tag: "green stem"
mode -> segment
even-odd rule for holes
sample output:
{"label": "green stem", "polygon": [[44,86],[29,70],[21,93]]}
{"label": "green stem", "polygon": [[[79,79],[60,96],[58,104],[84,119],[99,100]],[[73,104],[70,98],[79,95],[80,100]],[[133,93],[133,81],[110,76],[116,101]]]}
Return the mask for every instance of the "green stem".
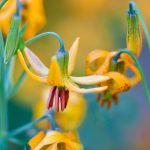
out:
{"label": "green stem", "polygon": [[135,10],[137,14],[138,15],[142,25],[146,38],[148,45],[150,51],[150,36],[147,26],[141,13],[139,9],[135,3],[134,2],[130,2],[130,6],[132,6]]}
{"label": "green stem", "polygon": [[148,87],[146,82],[142,68],[138,60],[134,54],[130,51],[126,49],[122,49],[122,51],[121,49],[113,59],[115,61],[117,61],[122,53],[127,53],[130,57],[131,55],[131,58],[135,61],[136,65],[137,66],[140,73],[142,82],[146,95],[147,96],[149,105],[150,105],[150,95]]}
{"label": "green stem", "polygon": [[0,2],[0,9],[3,7],[8,0],[2,0],[2,2]]}
{"label": "green stem", "polygon": [[39,118],[21,127],[17,129],[16,129],[13,131],[9,133],[9,138],[13,137],[25,131],[33,126],[39,122],[47,118],[49,119],[47,120],[49,120],[52,127],[52,128],[56,128],[54,126],[54,124],[55,126],[54,121],[50,113],[48,113]]}
{"label": "green stem", "polygon": [[35,41],[44,37],[52,35],[53,36],[57,38],[60,44],[60,49],[64,50],[64,44],[62,39],[57,33],[53,32],[44,32],[46,33],[42,33],[38,35],[37,35],[34,37],[30,39],[25,42],[25,45],[28,45],[34,41]]}
{"label": "green stem", "polygon": [[7,117],[7,92],[5,86],[6,88],[5,81],[5,69],[6,65],[4,63],[4,56],[3,58],[4,50],[4,43],[2,33],[0,30],[0,53],[2,57],[1,56],[0,67],[0,150],[7,150],[8,148],[8,144],[6,139],[5,138],[7,135],[8,127],[7,120],[8,122]]}

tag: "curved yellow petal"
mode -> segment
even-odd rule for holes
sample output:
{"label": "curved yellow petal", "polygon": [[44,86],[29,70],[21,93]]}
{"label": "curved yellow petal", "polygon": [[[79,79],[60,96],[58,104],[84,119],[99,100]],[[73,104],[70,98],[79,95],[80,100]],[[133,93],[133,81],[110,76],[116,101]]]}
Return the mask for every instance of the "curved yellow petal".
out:
{"label": "curved yellow petal", "polygon": [[42,131],[40,132],[29,141],[28,143],[32,150],[33,149],[42,141],[42,140],[45,136],[45,133]]}
{"label": "curved yellow petal", "polygon": [[68,70],[68,74],[70,75],[73,71],[74,69],[77,56],[78,49],[79,45],[79,40],[80,38],[79,37],[77,38],[76,39],[69,50],[69,57]]}
{"label": "curved yellow petal", "polygon": [[25,47],[24,51],[29,62],[32,68],[38,73],[43,76],[47,76],[49,71],[48,69],[40,60],[29,48]]}
{"label": "curved yellow petal", "polygon": [[105,50],[95,50],[91,52],[90,52],[87,57],[86,59],[86,63],[87,67],[86,65],[86,71],[88,75],[95,74],[96,71],[97,70],[92,68],[92,64],[93,62],[96,66],[96,67],[101,65],[101,63],[102,65],[105,59],[109,53],[109,51]]}
{"label": "curved yellow petal", "polygon": [[67,147],[67,145],[73,149],[76,150],[82,150],[82,145],[79,143],[75,141],[73,141],[65,135],[59,132],[55,131],[49,131],[43,139],[34,149],[35,150],[39,150],[45,147],[45,146],[49,146],[54,145],[51,147],[56,148],[56,145],[60,143],[64,143]]}
{"label": "curved yellow petal", "polygon": [[78,85],[77,85],[74,83],[73,83],[71,79],[65,78],[64,79],[64,83],[67,88],[71,91],[77,92],[80,93],[96,93],[101,92],[107,90],[108,86],[101,87],[91,88],[87,89],[78,87]]}
{"label": "curved yellow petal", "polygon": [[28,68],[25,61],[23,56],[20,50],[19,49],[17,53],[19,58],[19,59],[22,66],[25,70],[29,76],[35,80],[39,81],[40,82],[47,83],[47,77],[40,77],[31,72]]}
{"label": "curved yellow petal", "polygon": [[129,81],[130,79],[131,86],[135,86],[136,84],[140,82],[141,78],[139,71],[132,63],[126,62],[126,67],[130,68],[131,70],[131,72],[132,70],[134,74],[133,77],[128,77]]}
{"label": "curved yellow petal", "polygon": [[104,76],[103,74],[103,76],[97,75],[91,75],[91,76],[77,77],[71,77],[73,76],[69,77],[75,82],[79,84],[85,85],[98,84],[98,83],[106,81],[110,79],[108,76]]}

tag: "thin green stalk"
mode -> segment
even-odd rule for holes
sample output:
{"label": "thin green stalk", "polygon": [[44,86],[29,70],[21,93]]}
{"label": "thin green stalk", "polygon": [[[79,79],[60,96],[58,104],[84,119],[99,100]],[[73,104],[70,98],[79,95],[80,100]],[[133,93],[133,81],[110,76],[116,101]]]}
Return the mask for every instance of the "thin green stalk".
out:
{"label": "thin green stalk", "polygon": [[130,1],[131,7],[132,5],[134,9],[139,17],[140,21],[144,31],[148,45],[150,51],[150,35],[148,29],[148,28],[141,13],[139,9],[136,4],[132,1],[131,3]]}
{"label": "thin green stalk", "polygon": [[136,66],[137,66],[140,73],[143,86],[148,100],[149,106],[150,104],[150,94],[149,89],[146,82],[142,68],[138,60],[134,54],[130,51],[126,49],[122,49],[122,51],[121,49],[113,59],[115,61],[117,61],[122,53],[127,53],[130,57],[131,55],[131,57],[135,62]]}
{"label": "thin green stalk", "polygon": [[10,132],[8,136],[9,136],[9,138],[13,137],[27,130],[28,129],[29,129],[36,124],[41,121],[47,118],[49,120],[52,127],[52,128],[56,128],[54,127],[55,123],[54,125],[54,120],[51,115],[52,114],[48,113],[39,118],[23,126],[19,128],[14,130],[15,131]]}
{"label": "thin green stalk", "polygon": [[44,37],[52,35],[53,36],[57,38],[60,44],[60,49],[64,50],[64,44],[62,39],[57,33],[53,32],[44,32],[46,33],[42,33],[38,35],[37,35],[34,37],[30,39],[25,42],[25,45],[28,45],[34,41],[35,41]]}
{"label": "thin green stalk", "polygon": [[6,97],[7,93],[5,89],[5,67],[3,53],[4,55],[4,43],[2,33],[0,30],[0,53],[1,57],[0,66],[0,150],[7,150],[8,148],[8,144],[6,139],[5,138],[7,135],[8,127],[7,112],[7,99]]}

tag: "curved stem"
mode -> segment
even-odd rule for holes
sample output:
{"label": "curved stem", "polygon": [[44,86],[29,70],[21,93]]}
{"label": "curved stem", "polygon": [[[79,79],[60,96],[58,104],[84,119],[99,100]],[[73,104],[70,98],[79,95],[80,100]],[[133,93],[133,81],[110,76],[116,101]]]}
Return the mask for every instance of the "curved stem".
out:
{"label": "curved stem", "polygon": [[39,122],[47,118],[49,121],[53,130],[55,127],[54,128],[55,123],[54,125],[54,120],[50,113],[49,112],[47,113],[41,117],[23,126],[19,128],[14,130],[15,131],[10,132],[8,136],[10,138],[15,136],[21,133],[30,128]]}
{"label": "curved stem", "polygon": [[57,38],[60,44],[60,49],[63,50],[64,50],[64,44],[62,39],[57,33],[53,32],[44,32],[46,33],[42,33],[38,35],[37,35],[34,37],[26,41],[25,40],[25,45],[28,45],[34,41],[35,41],[44,37],[52,35],[53,36]]}
{"label": "curved stem", "polygon": [[149,105],[150,105],[150,93],[146,82],[142,68],[138,60],[134,54],[130,51],[126,49],[123,49],[119,51],[113,59],[115,61],[117,61],[122,53],[125,53],[129,55],[130,57],[131,55],[131,58],[135,61],[136,65],[137,66],[141,76],[142,82],[146,95],[147,96]]}
{"label": "curved stem", "polygon": [[150,36],[147,26],[141,13],[139,9],[135,3],[134,2],[130,2],[130,6],[132,6],[135,10],[137,14],[138,15],[142,25],[146,38],[148,44],[149,50],[150,48]]}

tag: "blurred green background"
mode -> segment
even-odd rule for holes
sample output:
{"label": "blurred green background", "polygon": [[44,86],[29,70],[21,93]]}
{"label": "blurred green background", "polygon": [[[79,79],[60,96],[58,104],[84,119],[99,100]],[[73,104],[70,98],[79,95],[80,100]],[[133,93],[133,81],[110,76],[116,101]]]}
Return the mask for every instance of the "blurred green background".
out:
{"label": "blurred green background", "polygon": [[[61,35],[64,41],[66,49],[69,49],[76,37],[80,37],[80,43],[77,63],[73,75],[85,75],[85,59],[87,54],[94,49],[113,50],[126,47],[126,27],[127,29],[126,15],[128,7],[128,0],[54,0],[44,0],[45,12],[47,19],[47,23],[45,27],[41,32],[48,31],[54,31]],[[84,122],[79,129],[82,142],[86,150],[150,150],[150,133],[149,128],[150,124],[149,117],[150,109],[148,106],[143,88],[141,83],[129,92],[121,95],[118,107],[114,106],[108,111],[100,107],[98,103],[95,102],[95,94],[86,95],[88,103],[88,112]],[[12,99],[9,106],[10,122],[10,128],[12,129],[26,123],[32,119],[32,109],[35,105],[37,101],[42,100],[44,90],[48,88],[44,85],[32,80],[31,78],[27,77],[22,88],[17,96]],[[43,61],[48,67],[50,62],[51,57],[58,48],[58,44],[56,40],[48,37],[33,43],[30,47]],[[148,65],[150,62],[149,58],[150,54],[148,51],[147,44],[143,33],[143,49],[142,54],[140,57],[140,61],[143,67],[148,84],[150,83],[150,81]],[[150,0],[135,0],[141,11],[148,26],[150,25],[150,17],[149,12]],[[14,75],[16,80],[22,70],[22,68],[17,60]],[[11,149],[22,149],[22,147],[16,147],[15,145],[11,145]]]}

